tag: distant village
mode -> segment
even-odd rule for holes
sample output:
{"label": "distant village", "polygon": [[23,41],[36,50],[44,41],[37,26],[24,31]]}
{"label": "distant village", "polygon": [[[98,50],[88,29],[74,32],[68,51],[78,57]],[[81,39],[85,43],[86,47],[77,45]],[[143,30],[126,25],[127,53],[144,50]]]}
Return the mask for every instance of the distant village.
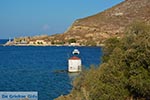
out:
{"label": "distant village", "polygon": [[13,40],[9,39],[9,41],[3,46],[84,46],[79,43],[77,43],[75,39],[71,39],[67,41],[69,42],[63,42],[59,40],[55,40],[51,38],[52,39],[48,38],[48,36],[45,35],[41,36],[30,37],[26,37],[14,38]]}

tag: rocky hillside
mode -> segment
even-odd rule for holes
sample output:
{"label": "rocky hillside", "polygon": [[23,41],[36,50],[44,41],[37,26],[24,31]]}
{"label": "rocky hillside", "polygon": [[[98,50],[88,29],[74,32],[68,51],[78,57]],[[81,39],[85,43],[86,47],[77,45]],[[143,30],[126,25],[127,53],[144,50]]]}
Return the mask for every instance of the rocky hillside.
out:
{"label": "rocky hillside", "polygon": [[82,44],[90,44],[94,43],[95,44],[99,44],[103,43],[104,40],[113,36],[119,37],[123,36],[123,32],[126,27],[127,26],[134,22],[139,21],[143,21],[149,23],[150,23],[150,0],[125,0],[125,1],[109,9],[95,15],[91,16],[81,19],[76,20],[72,25],[65,33],[60,35],[60,36],[55,37],[56,41],[58,38],[58,40],[65,41],[65,42],[72,38],[76,39],[77,41],[78,42]]}
{"label": "rocky hillside", "polygon": [[14,43],[20,41],[25,40],[27,43],[34,40],[41,40],[41,39],[50,43],[50,44],[57,45],[69,45],[73,38],[78,44],[83,45],[93,46],[103,44],[103,42],[107,39],[111,37],[115,37],[119,38],[123,36],[124,36],[124,29],[131,24],[137,22],[137,21],[141,22],[145,22],[149,24],[150,24],[150,0],[125,0],[125,1],[111,8],[97,14],[84,18],[76,20],[68,30],[62,34],[57,34],[50,36],[38,36],[26,38],[26,37],[14,39]]}

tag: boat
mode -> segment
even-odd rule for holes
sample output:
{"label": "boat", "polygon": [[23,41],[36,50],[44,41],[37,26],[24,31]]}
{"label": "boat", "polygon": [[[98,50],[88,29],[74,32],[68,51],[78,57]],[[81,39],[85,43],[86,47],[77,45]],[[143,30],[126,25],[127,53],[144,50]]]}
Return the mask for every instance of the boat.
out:
{"label": "boat", "polygon": [[73,53],[72,51],[73,55],[77,54],[81,54],[80,53],[78,49],[74,49]]}

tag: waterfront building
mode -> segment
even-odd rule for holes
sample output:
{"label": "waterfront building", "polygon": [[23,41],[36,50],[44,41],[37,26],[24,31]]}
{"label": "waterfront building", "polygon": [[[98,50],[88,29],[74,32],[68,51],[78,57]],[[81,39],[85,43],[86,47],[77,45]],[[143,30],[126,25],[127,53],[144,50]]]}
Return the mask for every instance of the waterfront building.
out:
{"label": "waterfront building", "polygon": [[69,58],[68,63],[68,71],[71,72],[80,72],[81,71],[81,67],[82,63],[80,58],[76,56],[72,56],[74,57]]}

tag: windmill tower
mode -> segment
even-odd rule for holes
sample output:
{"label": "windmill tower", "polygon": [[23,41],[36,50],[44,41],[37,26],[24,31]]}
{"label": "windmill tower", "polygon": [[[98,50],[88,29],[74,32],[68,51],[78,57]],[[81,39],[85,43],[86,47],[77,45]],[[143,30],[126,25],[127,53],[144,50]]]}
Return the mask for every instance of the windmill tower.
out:
{"label": "windmill tower", "polygon": [[82,62],[80,58],[74,55],[79,54],[79,51],[78,53],[74,51],[78,51],[76,48],[73,52],[73,56],[72,57],[68,59],[68,72],[79,72],[83,69],[80,67],[82,66]]}

